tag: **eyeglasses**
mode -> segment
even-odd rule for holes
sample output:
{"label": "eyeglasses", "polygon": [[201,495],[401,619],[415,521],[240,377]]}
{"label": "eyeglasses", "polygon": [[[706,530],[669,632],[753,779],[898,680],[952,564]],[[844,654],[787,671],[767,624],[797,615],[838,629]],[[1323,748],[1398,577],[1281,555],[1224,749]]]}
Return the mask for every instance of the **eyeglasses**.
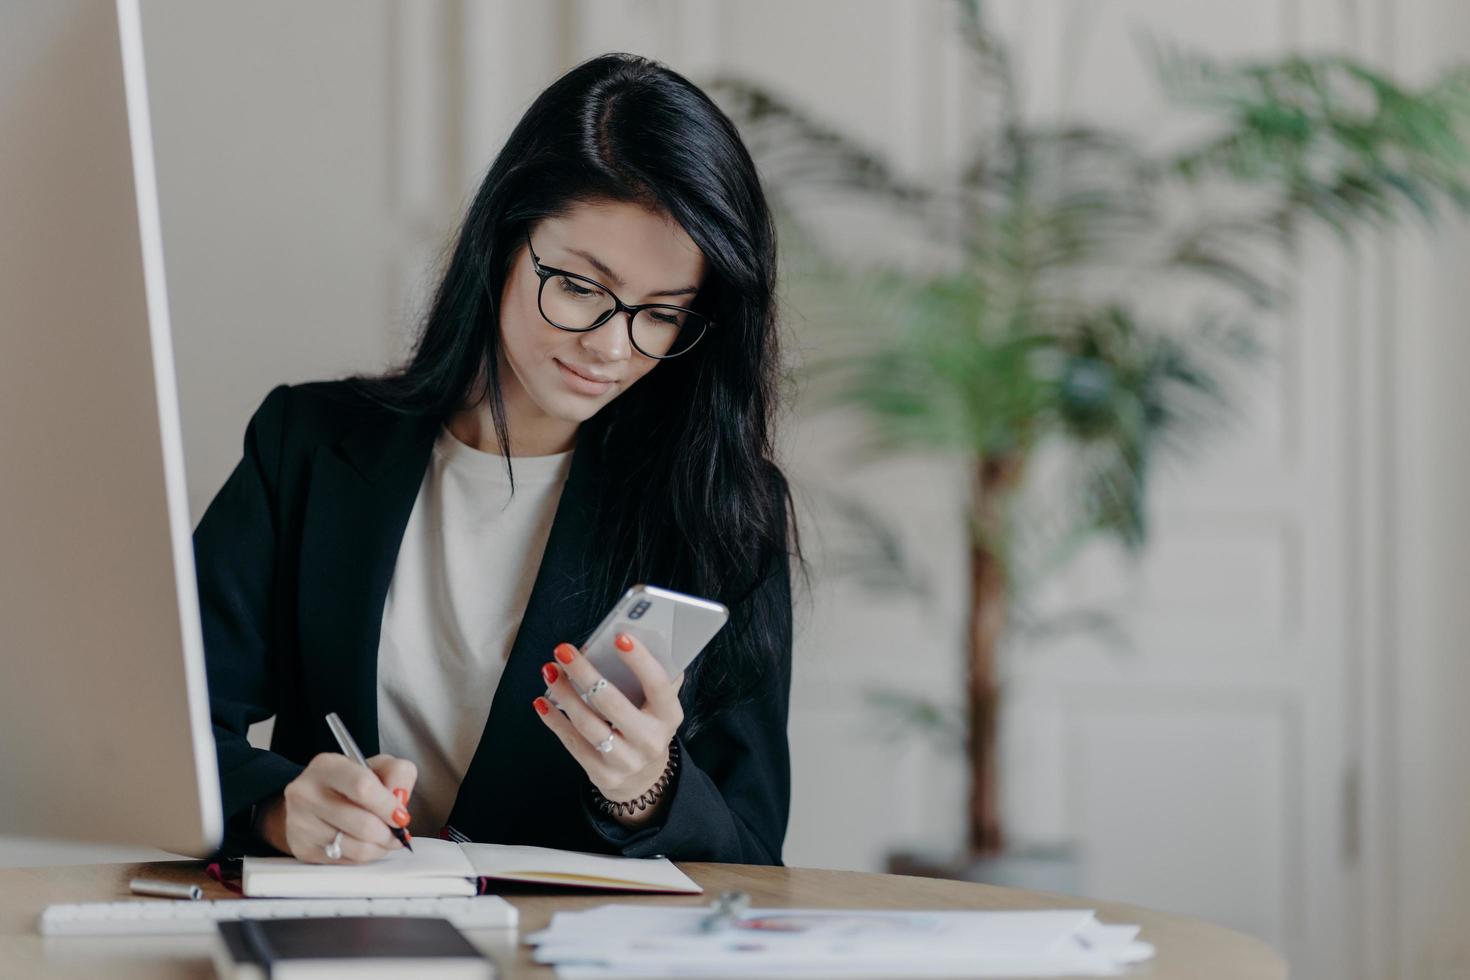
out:
{"label": "eyeglasses", "polygon": [[526,238],[535,273],[539,277],[538,307],[544,319],[557,328],[573,332],[586,332],[596,329],[618,312],[625,311],[631,314],[628,320],[630,343],[641,353],[654,359],[669,359],[688,352],[713,324],[711,319],[691,309],[667,304],[628,305],[622,302],[605,286],[590,278],[540,264],[527,231]]}

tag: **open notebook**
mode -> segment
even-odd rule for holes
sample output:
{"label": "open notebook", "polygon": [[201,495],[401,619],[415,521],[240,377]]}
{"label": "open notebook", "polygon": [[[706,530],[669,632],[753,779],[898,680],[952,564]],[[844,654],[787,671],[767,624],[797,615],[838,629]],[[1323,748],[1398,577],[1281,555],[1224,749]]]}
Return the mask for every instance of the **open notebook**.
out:
{"label": "open notebook", "polygon": [[643,892],[698,893],[704,890],[665,858],[630,858],[521,845],[457,842],[421,836],[413,840],[413,852],[399,849],[372,863],[327,865],[302,862],[292,857],[245,857],[241,884],[245,895],[263,897],[384,897],[474,895],[485,892],[488,879]]}

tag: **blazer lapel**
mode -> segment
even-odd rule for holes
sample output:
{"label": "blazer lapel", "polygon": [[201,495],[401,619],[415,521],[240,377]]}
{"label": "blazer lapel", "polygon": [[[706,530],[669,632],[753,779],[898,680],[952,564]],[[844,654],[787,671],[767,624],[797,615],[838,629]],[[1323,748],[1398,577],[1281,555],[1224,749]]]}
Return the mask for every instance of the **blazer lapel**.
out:
{"label": "blazer lapel", "polygon": [[580,643],[593,624],[587,593],[587,559],[595,544],[595,496],[601,480],[594,439],[585,430],[578,440],[535,581],[481,737],[447,822],[476,841],[535,842],[543,836],[546,813],[536,805],[510,805],[517,798],[528,804],[550,786],[573,792],[583,779],[580,767],[534,713],[531,702],[546,689],[540,670],[559,641]]}
{"label": "blazer lapel", "polygon": [[323,718],[336,710],[366,756],[379,752],[376,686],[377,651],[385,602],[402,537],[424,475],[439,422],[433,417],[375,417],[352,428],[335,446],[316,449],[306,506],[300,564],[299,606],[304,698],[309,717],[306,734],[317,751],[338,751]]}

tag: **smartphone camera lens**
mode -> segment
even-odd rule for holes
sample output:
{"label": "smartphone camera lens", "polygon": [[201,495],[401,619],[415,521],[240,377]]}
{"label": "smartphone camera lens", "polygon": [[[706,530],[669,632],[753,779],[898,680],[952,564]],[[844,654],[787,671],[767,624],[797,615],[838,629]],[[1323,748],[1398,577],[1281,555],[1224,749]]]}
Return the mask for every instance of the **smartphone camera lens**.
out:
{"label": "smartphone camera lens", "polygon": [[649,601],[645,600],[638,603],[629,613],[629,619],[637,619],[641,617],[650,605]]}

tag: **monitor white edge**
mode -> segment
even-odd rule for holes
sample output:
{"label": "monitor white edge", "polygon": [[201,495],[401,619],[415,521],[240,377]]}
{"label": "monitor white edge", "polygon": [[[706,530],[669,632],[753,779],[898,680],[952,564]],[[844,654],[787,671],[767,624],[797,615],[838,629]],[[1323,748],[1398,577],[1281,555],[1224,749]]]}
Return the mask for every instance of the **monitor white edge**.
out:
{"label": "monitor white edge", "polygon": [[209,716],[202,633],[190,523],[177,384],[164,267],[161,222],[138,0],[116,0],[137,208],[145,279],[145,286],[167,498],[179,608],[180,639],[194,755],[202,837],[196,840],[156,841],[154,845],[176,854],[205,857],[217,848],[223,836],[223,815],[212,727]]}

